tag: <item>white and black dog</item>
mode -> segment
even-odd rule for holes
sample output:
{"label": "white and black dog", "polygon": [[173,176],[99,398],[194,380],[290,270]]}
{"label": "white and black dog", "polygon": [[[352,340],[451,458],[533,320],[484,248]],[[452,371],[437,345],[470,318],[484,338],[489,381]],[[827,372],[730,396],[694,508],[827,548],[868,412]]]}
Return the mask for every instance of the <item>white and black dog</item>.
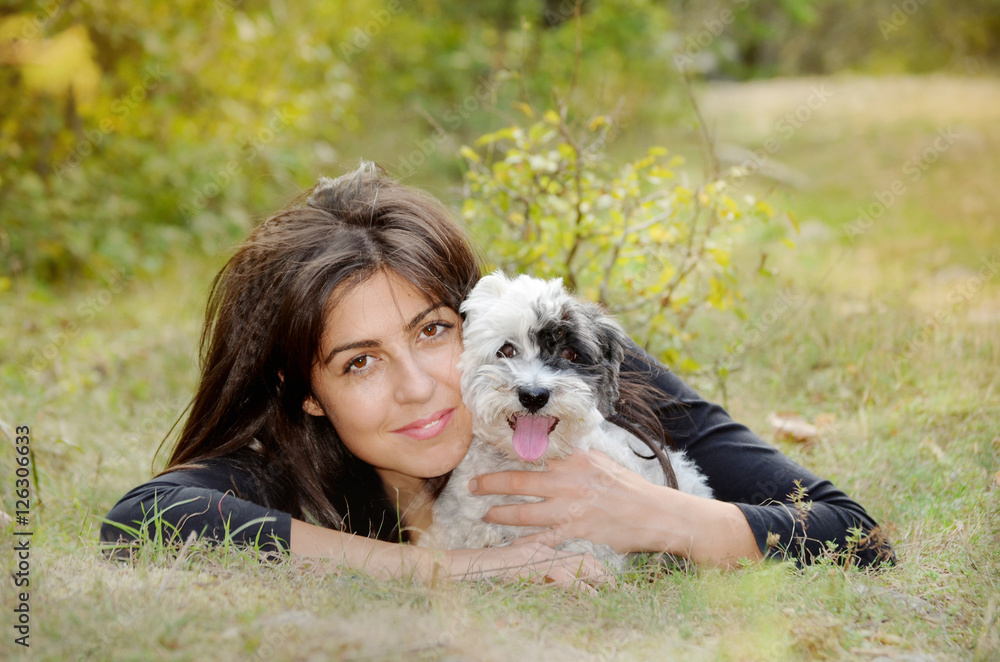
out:
{"label": "white and black dog", "polygon": [[[609,421],[619,400],[619,370],[629,339],[619,324],[596,305],[579,302],[564,289],[560,279],[544,280],[523,275],[510,280],[500,271],[481,279],[462,306],[464,350],[460,360],[462,397],[473,418],[473,438],[469,451],[434,504],[432,528],[420,538],[420,544],[448,549],[479,548],[506,544],[517,538],[537,531],[531,528],[496,525],[481,520],[493,505],[540,500],[533,497],[470,494],[468,481],[477,475],[508,470],[545,470],[547,461],[567,455],[574,449],[598,449],[626,468],[659,485],[667,485],[704,497],[713,496],[698,468],[680,451],[654,449],[629,432]],[[611,566],[621,569],[625,557],[605,546],[583,541],[568,541],[559,547],[589,553]]]}

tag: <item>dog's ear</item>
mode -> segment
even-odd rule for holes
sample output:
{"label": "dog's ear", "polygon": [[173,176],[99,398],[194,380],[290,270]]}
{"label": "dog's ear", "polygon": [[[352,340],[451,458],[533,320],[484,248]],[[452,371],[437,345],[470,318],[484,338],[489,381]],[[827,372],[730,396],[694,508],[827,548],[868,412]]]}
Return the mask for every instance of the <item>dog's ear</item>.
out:
{"label": "dog's ear", "polygon": [[588,315],[593,328],[602,348],[603,358],[617,370],[625,356],[625,349],[631,340],[619,323],[614,318],[607,314],[596,305],[588,306]]}
{"label": "dog's ear", "polygon": [[483,306],[491,305],[508,290],[510,282],[500,269],[490,274],[481,278],[471,291],[466,299],[460,306],[460,313],[465,316],[478,314],[484,310]]}
{"label": "dog's ear", "polygon": [[630,338],[618,322],[595,305],[588,305],[585,310],[601,349],[603,374],[596,386],[595,393],[598,403],[598,408],[605,417],[612,415],[620,397],[619,388],[619,372]]}

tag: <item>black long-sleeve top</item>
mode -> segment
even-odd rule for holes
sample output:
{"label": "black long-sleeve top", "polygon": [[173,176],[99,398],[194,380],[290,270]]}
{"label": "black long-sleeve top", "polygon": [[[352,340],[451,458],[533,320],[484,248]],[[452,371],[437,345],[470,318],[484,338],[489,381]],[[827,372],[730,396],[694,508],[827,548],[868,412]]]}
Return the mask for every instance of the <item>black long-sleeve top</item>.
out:
{"label": "black long-sleeve top", "polygon": [[[867,566],[896,560],[890,543],[880,534],[876,523],[859,504],[829,482],[808,471],[733,419],[721,406],[705,400],[665,367],[651,370],[636,358],[628,358],[621,372],[643,371],[663,397],[657,408],[662,425],[677,449],[684,449],[705,475],[717,499],[736,504],[745,515],[759,547],[766,556],[792,558],[807,564],[828,550],[827,542],[835,543],[837,553],[852,553],[854,562]],[[145,527],[152,538],[156,535],[155,515],[159,515],[178,540],[186,540],[192,531],[211,540],[223,540],[228,536],[237,543],[255,545],[269,551],[288,548],[292,516],[268,506],[267,472],[250,448],[235,455],[201,462],[201,468],[180,470],[159,476],[131,490],[110,510],[101,529],[101,540],[110,543],[132,538],[132,531]]]}

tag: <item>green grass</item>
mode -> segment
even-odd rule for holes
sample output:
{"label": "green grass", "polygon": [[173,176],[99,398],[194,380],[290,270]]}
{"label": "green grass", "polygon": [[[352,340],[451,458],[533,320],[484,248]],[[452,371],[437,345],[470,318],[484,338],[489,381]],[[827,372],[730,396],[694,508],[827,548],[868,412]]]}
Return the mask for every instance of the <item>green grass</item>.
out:
{"label": "green grass", "polygon": [[[696,383],[706,396],[724,401],[733,415],[770,440],[767,413],[789,411],[826,424],[819,440],[807,446],[776,442],[789,454],[858,498],[885,527],[899,552],[899,567],[874,575],[823,564],[798,572],[782,564],[730,571],[636,572],[594,598],[536,584],[447,584],[434,587],[371,580],[359,573],[307,570],[292,562],[264,564],[237,552],[209,552],[196,544],[180,558],[149,552],[127,567],[104,560],[95,548],[99,519],[127,489],[148,477],[156,449],[192,393],[200,319],[211,276],[219,266],[182,257],[156,282],[96,283],[56,293],[23,282],[0,296],[0,419],[8,426],[29,425],[39,479],[32,501],[31,650],[35,659],[253,659],[498,659],[677,658],[705,660],[844,659],[927,655],[937,659],[995,659],[1000,653],[1000,504],[1000,383],[1000,273],[970,289],[984,257],[1000,254],[995,156],[1000,149],[1000,104],[984,104],[982,82],[966,81],[978,96],[966,103],[941,99],[963,81],[931,78],[915,86],[912,81],[836,79],[838,93],[773,156],[808,179],[809,187],[770,194],[769,200],[811,227],[792,250],[760,236],[746,250],[752,264],[763,247],[778,275],[746,284],[750,320],[775,310],[781,292],[801,294],[801,306],[776,316],[725,384]],[[777,81],[740,88],[722,85],[704,91],[703,107],[719,142],[757,148],[778,115],[795,108],[815,81]],[[867,232],[852,241],[844,232],[858,208],[900,176],[902,165],[948,124],[965,134]],[[738,321],[705,320],[698,341],[710,355],[742,332]],[[14,445],[4,442],[0,454],[0,509],[13,512]],[[12,641],[13,587],[4,590],[0,658],[23,653]],[[653,140],[695,152],[679,127],[669,127]],[[903,93],[910,95],[898,122],[889,110]],[[3,544],[0,564],[15,567],[11,544]],[[759,177],[746,188],[758,193],[772,186]],[[991,85],[988,99],[1000,97],[1000,85]],[[927,326],[942,309],[948,320]],[[628,152],[628,135],[615,149]]]}

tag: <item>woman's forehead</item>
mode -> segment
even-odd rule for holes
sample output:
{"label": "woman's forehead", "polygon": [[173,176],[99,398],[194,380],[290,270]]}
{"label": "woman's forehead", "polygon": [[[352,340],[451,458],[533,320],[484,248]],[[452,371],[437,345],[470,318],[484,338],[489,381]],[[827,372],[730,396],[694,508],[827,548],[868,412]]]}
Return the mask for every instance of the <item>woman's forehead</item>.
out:
{"label": "woman's forehead", "polygon": [[441,307],[451,310],[449,305],[437,299],[434,292],[427,292],[391,271],[379,271],[359,283],[344,284],[333,293],[326,317],[324,339],[336,340],[328,337],[369,333],[384,333],[407,328],[431,311]]}

